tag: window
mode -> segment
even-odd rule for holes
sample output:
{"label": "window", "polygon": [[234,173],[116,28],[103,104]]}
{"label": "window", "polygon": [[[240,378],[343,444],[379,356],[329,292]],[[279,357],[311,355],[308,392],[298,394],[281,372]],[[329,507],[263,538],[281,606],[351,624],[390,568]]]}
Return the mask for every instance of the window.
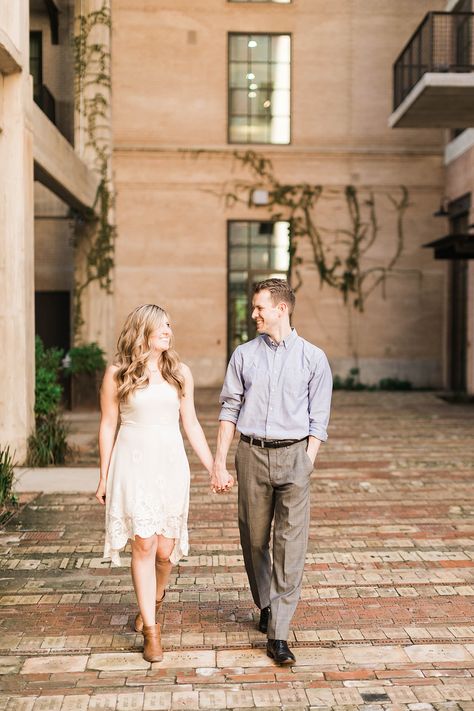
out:
{"label": "window", "polygon": [[290,144],[290,75],[291,41],[290,35],[252,34],[229,34],[229,143],[255,143]]}
{"label": "window", "polygon": [[254,284],[269,277],[288,278],[290,263],[290,223],[286,221],[271,222],[243,221],[230,221],[228,225],[228,352],[229,356],[238,345],[256,337],[255,325],[251,318],[251,303]]}
{"label": "window", "polygon": [[43,83],[42,70],[42,32],[38,31],[32,31],[30,34],[30,73],[33,79],[33,93],[35,100],[38,98],[40,92],[40,88]]}

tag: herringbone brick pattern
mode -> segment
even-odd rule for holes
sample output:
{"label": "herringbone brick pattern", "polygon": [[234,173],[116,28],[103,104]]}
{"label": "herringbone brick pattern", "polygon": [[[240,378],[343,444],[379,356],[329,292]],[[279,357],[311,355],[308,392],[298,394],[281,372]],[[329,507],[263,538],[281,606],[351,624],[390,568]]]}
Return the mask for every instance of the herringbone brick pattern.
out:
{"label": "herringbone brick pattern", "polygon": [[[429,393],[338,393],[335,397],[329,443],[323,448],[313,480],[311,533],[302,595],[290,641],[298,660],[294,668],[278,668],[264,653],[264,638],[255,628],[257,613],[251,601],[238,542],[235,490],[228,498],[209,494],[206,476],[192,455],[193,481],[190,514],[191,552],[175,571],[162,616],[165,661],[150,665],[141,658],[141,637],[130,629],[136,609],[128,567],[114,568],[101,562],[103,511],[90,495],[36,494],[0,534],[0,711],[53,711],[187,709],[393,709],[474,709],[474,407],[447,404]],[[198,412],[212,444],[216,435],[217,392],[198,391]],[[71,476],[81,477],[81,468],[71,469]]]}

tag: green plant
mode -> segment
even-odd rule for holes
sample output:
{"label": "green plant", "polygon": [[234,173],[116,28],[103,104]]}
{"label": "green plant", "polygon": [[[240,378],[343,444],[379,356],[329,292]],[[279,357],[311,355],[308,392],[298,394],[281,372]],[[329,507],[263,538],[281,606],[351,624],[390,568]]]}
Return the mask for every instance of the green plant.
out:
{"label": "green plant", "polygon": [[333,382],[333,388],[336,390],[375,390],[377,386],[370,386],[360,382],[360,372],[358,368],[351,368],[348,375],[344,378],[342,378],[338,375],[335,376]]}
{"label": "green plant", "polygon": [[14,472],[14,463],[13,456],[10,450],[9,446],[3,448],[0,447],[0,505],[17,500],[12,491]]}
{"label": "green plant", "polygon": [[69,452],[69,447],[67,443],[67,428],[59,412],[55,411],[43,416],[36,418],[36,431],[28,438],[28,443],[27,466],[43,467],[51,465],[63,464]]}
{"label": "green plant", "polygon": [[65,372],[73,374],[84,373],[93,374],[104,369],[106,365],[105,354],[97,343],[93,342],[76,346],[70,349],[68,356],[68,363],[65,367]]}
{"label": "green plant", "polygon": [[379,381],[378,387],[380,390],[395,391],[403,391],[412,390],[413,386],[411,382],[407,380],[403,380],[398,378],[384,378]]}
{"label": "green plant", "polygon": [[335,375],[333,381],[333,390],[340,390],[391,391],[405,391],[412,390],[413,386],[411,382],[407,380],[402,380],[398,378],[386,378],[380,379],[377,385],[369,385],[360,381],[360,372],[358,368],[351,368],[347,376],[343,379],[340,375]]}
{"label": "green plant", "polygon": [[36,335],[35,344],[35,416],[41,416],[56,411],[60,401],[62,393],[62,387],[58,381],[58,377],[61,365],[61,361],[63,354],[62,350],[53,348],[49,349],[45,349],[40,337]]}
{"label": "green plant", "polygon": [[45,349],[40,337],[36,335],[35,346],[35,431],[28,439],[27,464],[31,466],[45,466],[64,463],[69,450],[67,443],[67,430],[59,409],[62,392],[62,387],[59,382],[59,376],[61,369],[62,350],[54,348]]}
{"label": "green plant", "polygon": [[[236,180],[224,184],[221,192],[209,191],[223,199],[226,207],[231,208],[239,203],[253,207],[252,196],[255,189],[265,189],[268,193],[267,209],[272,221],[287,220],[291,223],[290,238],[291,271],[293,287],[297,290],[302,285],[302,276],[299,268],[304,259],[298,254],[300,241],[305,240],[309,242],[311,257],[321,285],[325,284],[340,291],[345,304],[351,304],[356,310],[363,312],[367,297],[380,285],[384,288],[388,275],[393,272],[404,248],[404,215],[409,206],[408,192],[405,186],[400,186],[400,197],[395,197],[386,192],[385,196],[392,205],[396,219],[394,252],[385,265],[364,267],[364,257],[374,244],[380,231],[376,213],[376,198],[372,188],[358,189],[352,185],[346,185],[341,192],[346,206],[348,229],[324,229],[317,225],[315,215],[317,205],[324,194],[331,198],[341,193],[340,189],[326,188],[320,185],[307,183],[280,183],[275,174],[271,160],[252,150],[232,152],[233,160],[239,163],[250,172],[252,180]],[[202,150],[190,151],[183,148],[183,152],[197,158],[202,154],[213,153],[228,155],[222,151]]]}

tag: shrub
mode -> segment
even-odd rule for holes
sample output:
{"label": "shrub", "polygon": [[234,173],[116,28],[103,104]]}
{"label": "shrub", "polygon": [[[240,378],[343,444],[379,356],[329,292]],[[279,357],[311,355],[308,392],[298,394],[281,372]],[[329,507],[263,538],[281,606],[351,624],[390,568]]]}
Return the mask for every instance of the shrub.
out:
{"label": "shrub", "polygon": [[344,379],[337,375],[334,378],[333,386],[334,390],[354,390],[377,391],[392,391],[401,390],[405,391],[414,389],[410,381],[397,378],[386,378],[380,379],[377,385],[370,385],[362,383],[359,378],[360,372],[358,368],[352,368]]}
{"label": "shrub", "polygon": [[334,378],[333,386],[335,390],[374,390],[376,386],[371,386],[361,383],[359,378],[360,372],[358,368],[351,368],[348,375],[344,379],[337,375]]}
{"label": "shrub", "polygon": [[13,456],[10,450],[9,446],[0,449],[0,505],[10,502],[15,500],[12,490],[14,474],[14,465]]}
{"label": "shrub", "polygon": [[71,348],[66,358],[67,362],[65,366],[65,372],[72,374],[84,373],[93,374],[104,369],[106,365],[105,354],[97,343],[93,342]]}
{"label": "shrub", "polygon": [[67,442],[67,429],[60,412],[59,407],[62,391],[62,387],[59,382],[59,377],[61,366],[62,350],[54,348],[45,349],[41,339],[37,335],[35,345],[35,432],[31,434],[28,440],[27,465],[32,466],[45,466],[64,463],[69,450]]}
{"label": "shrub", "polygon": [[40,337],[36,335],[35,344],[35,413],[38,416],[46,415],[57,410],[62,394],[62,387],[58,381],[58,377],[61,365],[61,360],[63,353],[61,349],[45,349]]}
{"label": "shrub", "polygon": [[36,418],[36,431],[28,438],[28,447],[27,462],[28,466],[42,467],[64,463],[70,450],[67,441],[67,428],[59,412],[56,411],[40,417]]}
{"label": "shrub", "polygon": [[378,386],[380,390],[404,390],[404,391],[413,389],[412,383],[407,380],[402,380],[398,378],[385,378],[380,380]]}

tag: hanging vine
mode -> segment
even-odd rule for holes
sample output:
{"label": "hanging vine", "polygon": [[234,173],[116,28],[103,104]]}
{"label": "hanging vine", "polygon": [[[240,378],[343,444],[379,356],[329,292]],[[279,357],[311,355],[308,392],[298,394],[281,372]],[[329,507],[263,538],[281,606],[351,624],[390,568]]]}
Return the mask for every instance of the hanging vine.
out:
{"label": "hanging vine", "polygon": [[98,40],[104,29],[110,38],[111,18],[109,4],[105,0],[99,9],[76,17],[76,33],[73,39],[75,82],[75,109],[84,121],[85,150],[90,152],[94,169],[100,179],[92,209],[76,216],[76,224],[82,226],[85,221],[85,229],[75,229],[75,248],[85,248],[85,272],[82,279],[76,279],[74,293],[74,333],[76,338],[84,321],[82,314],[82,294],[91,282],[96,281],[107,293],[111,293],[112,275],[114,264],[114,245],[117,232],[111,218],[114,199],[110,177],[111,146],[110,141],[110,102],[111,82],[109,41],[103,42]]}
{"label": "hanging vine", "polygon": [[[347,212],[349,228],[325,231],[332,233],[332,239],[323,236],[315,221],[315,208],[324,192],[323,186],[306,183],[282,184],[277,180],[271,160],[252,150],[232,152],[234,161],[249,170],[253,180],[235,180],[224,184],[222,191],[217,195],[224,200],[225,207],[231,208],[239,203],[254,207],[253,192],[257,189],[267,190],[268,194],[266,206],[272,221],[286,220],[290,222],[290,249],[293,288],[298,289],[302,284],[300,247],[305,239],[309,244],[312,260],[317,271],[321,285],[325,284],[340,291],[345,304],[350,303],[356,310],[363,312],[367,297],[380,285],[384,288],[387,278],[395,269],[404,247],[404,216],[410,202],[406,186],[400,186],[400,196],[386,195],[396,214],[396,234],[393,254],[386,264],[374,267],[363,268],[363,259],[377,239],[380,228],[377,220],[375,195],[370,189],[363,200],[357,188],[351,185],[346,186],[343,192]],[[229,155],[222,151],[190,151],[183,152],[197,158],[203,153]]]}

